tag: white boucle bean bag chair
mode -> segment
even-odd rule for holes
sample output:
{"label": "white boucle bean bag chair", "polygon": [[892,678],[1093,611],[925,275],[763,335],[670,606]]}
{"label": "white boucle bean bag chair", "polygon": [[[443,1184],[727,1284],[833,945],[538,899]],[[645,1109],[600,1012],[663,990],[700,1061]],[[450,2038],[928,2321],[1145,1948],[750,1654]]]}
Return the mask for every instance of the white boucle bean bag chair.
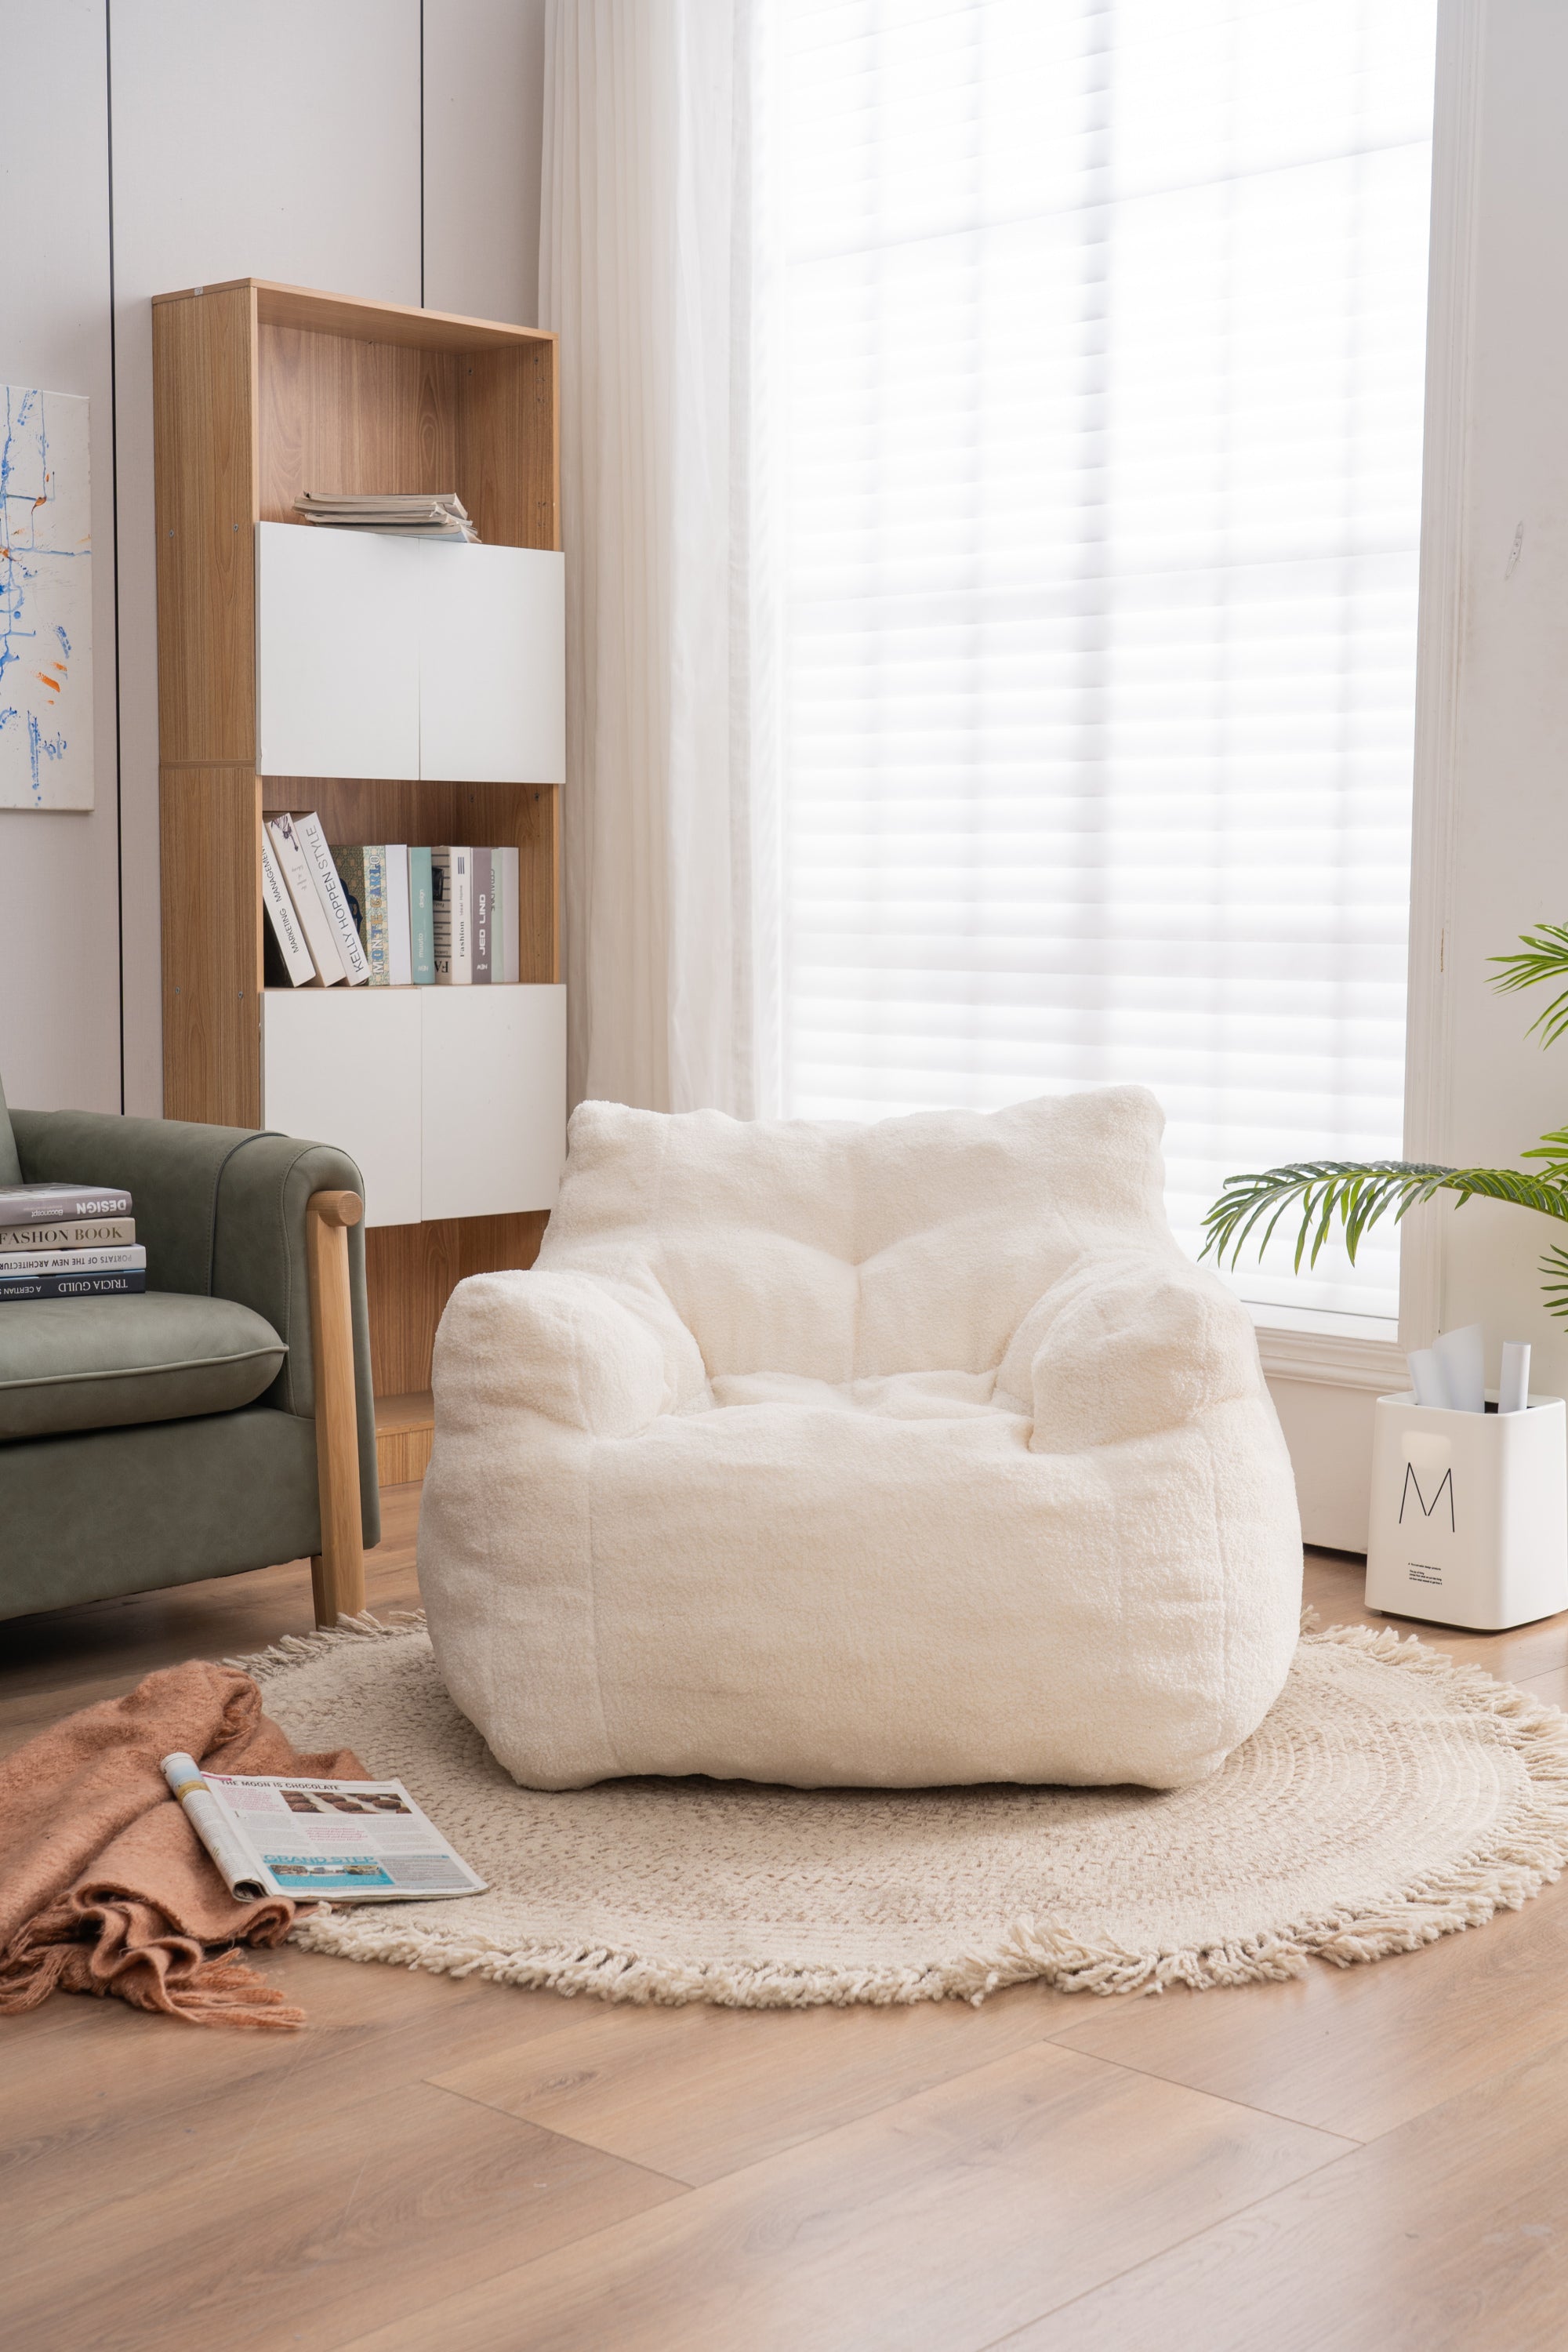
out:
{"label": "white boucle bean bag chair", "polygon": [[1144,1089],[1121,1087],[1037,1101],[991,1115],[940,1111],[869,1125],[738,1122],[712,1111],[667,1117],[593,1102],[576,1110],[563,1188],[535,1269],[471,1277],[453,1294],[436,1344],[434,1452],[425,1487],[417,1562],[437,1659],[451,1696],[518,1781],[566,1789],[620,1775],[694,1773],[804,1786],[1003,1781],[1183,1785],[1209,1774],[1259,1723],[1282,1686],[1298,1634],[1302,1554],[1291,1471],[1245,1307],[1177,1248],[1162,1207],[1161,1109]]}

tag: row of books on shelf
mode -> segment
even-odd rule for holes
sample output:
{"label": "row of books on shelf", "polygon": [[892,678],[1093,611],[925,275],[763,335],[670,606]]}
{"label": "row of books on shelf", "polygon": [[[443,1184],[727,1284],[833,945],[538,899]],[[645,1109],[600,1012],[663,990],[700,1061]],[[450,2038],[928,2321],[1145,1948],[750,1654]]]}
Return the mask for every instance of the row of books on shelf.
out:
{"label": "row of books on shelf", "polygon": [[329,845],[317,814],[268,818],[262,843],[263,900],[267,921],[268,978],[270,984],[379,986],[511,983],[520,981],[519,853],[515,847]]}
{"label": "row of books on shelf", "polygon": [[128,1191],[46,1182],[0,1188],[0,1303],[144,1292],[146,1286],[146,1253],[135,1238],[132,1197]]}

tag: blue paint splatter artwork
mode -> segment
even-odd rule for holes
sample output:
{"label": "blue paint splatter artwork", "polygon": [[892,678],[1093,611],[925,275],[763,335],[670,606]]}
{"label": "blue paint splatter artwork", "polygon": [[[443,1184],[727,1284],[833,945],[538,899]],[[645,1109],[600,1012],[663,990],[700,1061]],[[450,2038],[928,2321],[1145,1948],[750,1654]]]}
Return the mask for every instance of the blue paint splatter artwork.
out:
{"label": "blue paint splatter artwork", "polygon": [[89,463],[89,404],[85,397],[0,385],[0,808],[90,809],[93,804],[90,491]]}

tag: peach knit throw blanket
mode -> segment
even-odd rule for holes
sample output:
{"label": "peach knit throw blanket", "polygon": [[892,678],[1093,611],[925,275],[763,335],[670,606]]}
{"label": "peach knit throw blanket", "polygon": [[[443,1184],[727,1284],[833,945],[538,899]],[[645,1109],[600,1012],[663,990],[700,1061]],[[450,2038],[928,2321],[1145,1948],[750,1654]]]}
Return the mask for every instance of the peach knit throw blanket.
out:
{"label": "peach knit throw blanket", "polygon": [[288,1932],[297,1907],[287,1899],[236,1902],[167,1788],[160,1768],[163,1755],[183,1749],[216,1770],[368,1777],[353,1751],[301,1754],[263,1713],[257,1683],[237,1669],[195,1661],[151,1674],[130,1695],[79,1711],[34,1738],[0,1765],[0,2013],[29,2010],[54,1990],[113,1996],[195,2022],[293,2028],[304,2021],[232,1948],[239,1944],[277,1945]]}

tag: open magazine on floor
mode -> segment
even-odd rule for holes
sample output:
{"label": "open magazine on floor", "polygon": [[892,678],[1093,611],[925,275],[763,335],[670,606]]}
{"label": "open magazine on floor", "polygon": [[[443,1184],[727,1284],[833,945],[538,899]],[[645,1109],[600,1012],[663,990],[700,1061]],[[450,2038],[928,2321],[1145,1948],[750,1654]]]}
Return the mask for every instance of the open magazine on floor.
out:
{"label": "open magazine on floor", "polygon": [[400,1781],[347,1781],[302,1777],[204,1773],[190,1756],[175,1753],[163,1759],[163,1775],[237,1900],[247,1901],[275,1895],[340,1902],[447,1898],[486,1891],[485,1883],[454,1853]]}

